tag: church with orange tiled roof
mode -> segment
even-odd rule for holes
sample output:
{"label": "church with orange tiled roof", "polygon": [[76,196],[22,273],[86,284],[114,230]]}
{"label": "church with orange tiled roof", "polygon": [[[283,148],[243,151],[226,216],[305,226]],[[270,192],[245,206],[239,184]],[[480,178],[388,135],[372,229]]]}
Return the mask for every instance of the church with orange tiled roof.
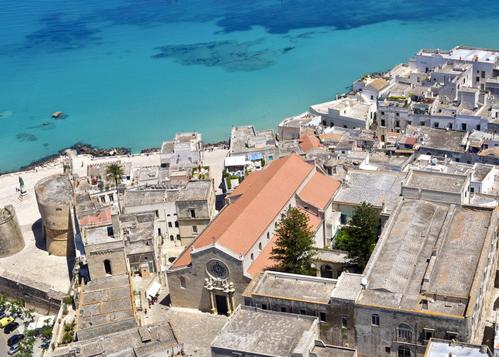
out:
{"label": "church with orange tiled roof", "polygon": [[310,227],[315,233],[315,245],[322,249],[331,235],[327,231],[327,223],[332,214],[332,199],[341,183],[326,175],[313,164],[307,162],[300,156],[294,154],[275,161],[263,170],[250,174],[233,193],[227,197],[227,204],[218,215],[175,261],[167,273],[170,294],[172,305],[193,308],[214,313],[229,314],[241,303],[241,295],[250,281],[260,273],[276,264],[271,260],[271,252],[276,240],[274,232],[278,222],[290,207],[297,207],[305,212],[309,218]]}

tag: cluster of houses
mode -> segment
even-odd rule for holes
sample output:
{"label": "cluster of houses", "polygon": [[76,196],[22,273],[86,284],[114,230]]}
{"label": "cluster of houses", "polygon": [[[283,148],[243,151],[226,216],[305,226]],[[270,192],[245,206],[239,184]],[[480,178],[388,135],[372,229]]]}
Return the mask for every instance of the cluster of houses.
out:
{"label": "cluster of houses", "polygon": [[[80,352],[99,346],[99,353],[110,355],[126,350],[119,342],[128,337],[134,356],[170,356],[182,353],[182,345],[170,324],[145,324],[148,306],[161,292],[168,291],[170,305],[230,317],[211,344],[212,356],[491,356],[486,333],[493,326],[498,245],[499,155],[499,108],[494,101],[499,92],[499,51],[458,47],[450,51],[420,50],[414,59],[385,73],[366,76],[353,84],[352,91],[330,102],[312,106],[306,113],[282,121],[276,132],[248,126],[232,128],[228,154],[224,159],[221,182],[212,181],[212,168],[206,165],[200,133],[183,133],[162,144],[157,164],[144,166],[122,161],[123,175],[117,188],[106,174],[114,159],[82,166],[78,156],[69,156],[74,199],[71,208],[78,281],[73,291],[79,308],[76,320],[77,342],[55,348],[55,356],[87,356],[100,355]],[[273,271],[277,262],[272,259],[277,224],[290,208],[297,208],[307,216],[317,252],[314,265],[316,276],[306,276]],[[363,202],[372,205],[380,214],[381,235],[364,270],[358,270],[351,262],[347,253],[335,248],[337,234]],[[215,209],[218,184],[223,192],[223,208]],[[110,336],[108,346],[98,336]]]}

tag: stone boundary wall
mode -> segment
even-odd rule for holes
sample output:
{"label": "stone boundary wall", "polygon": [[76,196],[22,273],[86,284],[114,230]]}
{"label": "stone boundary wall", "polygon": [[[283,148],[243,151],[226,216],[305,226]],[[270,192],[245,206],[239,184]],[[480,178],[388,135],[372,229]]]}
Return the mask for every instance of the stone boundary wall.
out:
{"label": "stone boundary wall", "polygon": [[35,309],[37,312],[49,315],[52,314],[56,314],[60,307],[63,299],[67,294],[55,290],[51,287],[45,284],[37,282],[28,278],[4,270],[0,270],[0,294],[3,294],[12,299],[22,299],[25,303],[27,307]]}

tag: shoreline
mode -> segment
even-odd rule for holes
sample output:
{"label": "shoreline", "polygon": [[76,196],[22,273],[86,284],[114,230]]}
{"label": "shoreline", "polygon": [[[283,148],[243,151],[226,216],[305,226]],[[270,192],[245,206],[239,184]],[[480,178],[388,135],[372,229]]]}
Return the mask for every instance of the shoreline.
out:
{"label": "shoreline", "polygon": [[[26,172],[39,169],[45,166],[55,163],[63,156],[67,150],[76,150],[78,155],[90,155],[94,157],[110,157],[123,155],[146,154],[157,153],[162,149],[159,147],[152,147],[144,148],[137,152],[133,152],[130,148],[121,147],[103,148],[80,142],[78,142],[73,145],[59,150],[56,153],[48,155],[33,161],[26,165],[20,166],[18,169],[5,171],[0,170],[0,177],[5,175]],[[203,149],[211,149],[222,146],[229,146],[229,140],[223,140],[212,143],[203,144]]]}

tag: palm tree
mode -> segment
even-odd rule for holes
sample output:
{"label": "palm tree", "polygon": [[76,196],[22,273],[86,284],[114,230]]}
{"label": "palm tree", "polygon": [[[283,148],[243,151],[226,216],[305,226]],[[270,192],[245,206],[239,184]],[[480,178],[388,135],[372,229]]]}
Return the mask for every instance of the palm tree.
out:
{"label": "palm tree", "polygon": [[121,212],[119,197],[118,184],[124,174],[124,172],[122,166],[118,163],[111,163],[106,169],[106,174],[108,178],[114,179],[117,193],[118,205],[119,212]]}

